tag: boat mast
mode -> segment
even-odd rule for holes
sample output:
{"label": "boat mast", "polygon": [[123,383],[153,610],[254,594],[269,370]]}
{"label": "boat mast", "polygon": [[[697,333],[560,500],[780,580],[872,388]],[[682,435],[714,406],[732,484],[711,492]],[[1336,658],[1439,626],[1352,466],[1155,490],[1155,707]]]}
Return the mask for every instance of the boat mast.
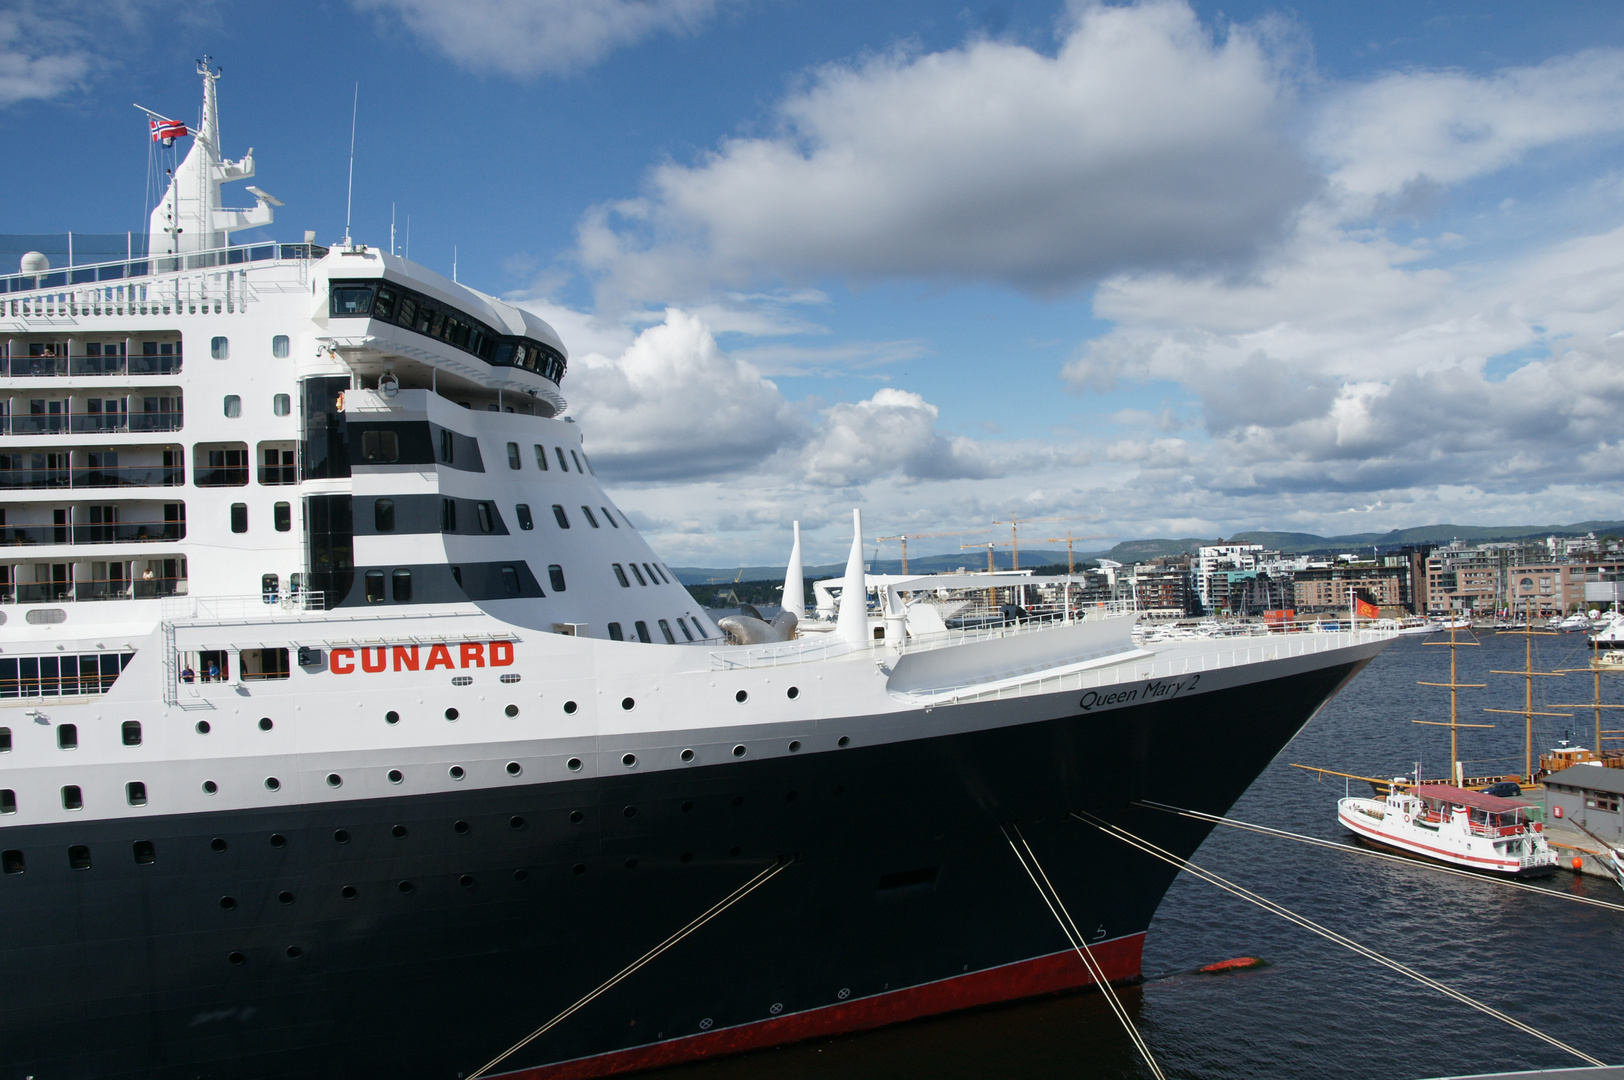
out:
{"label": "boat mast", "polygon": [[1624,730],[1612,729],[1603,729],[1602,710],[1624,708],[1624,704],[1604,704],[1601,699],[1601,678],[1603,667],[1595,656],[1588,668],[1572,669],[1562,669],[1564,673],[1575,673],[1589,671],[1594,677],[1593,701],[1588,703],[1567,703],[1553,704],[1553,708],[1585,708],[1594,709],[1595,760],[1603,760],[1603,736],[1613,736],[1612,741],[1619,741],[1617,737],[1624,734]]}
{"label": "boat mast", "polygon": [[[1464,646],[1476,647],[1482,643],[1475,641],[1459,641],[1457,637],[1458,629],[1452,618],[1450,629],[1450,639],[1446,642],[1425,641],[1424,645],[1447,645],[1450,650],[1450,678],[1448,683],[1418,681],[1418,685],[1450,689],[1450,718],[1447,725],[1435,721],[1415,720],[1411,722],[1432,726],[1447,726],[1450,730],[1450,782],[1458,785],[1464,781],[1458,750],[1458,730],[1463,727],[1478,728],[1493,728],[1493,724],[1461,724],[1458,719],[1458,690],[1469,688],[1484,688],[1487,684],[1462,684],[1458,682],[1458,665],[1457,648]],[[1418,785],[1423,781],[1418,768],[1416,778]]]}
{"label": "boat mast", "polygon": [[1554,632],[1534,629],[1531,611],[1527,611],[1523,628],[1509,632],[1523,635],[1525,639],[1525,667],[1520,670],[1490,670],[1495,674],[1505,674],[1523,676],[1525,683],[1525,705],[1523,710],[1514,710],[1486,708],[1486,712],[1523,716],[1525,720],[1525,781],[1529,786],[1534,783],[1532,743],[1532,723],[1534,715],[1572,719],[1571,714],[1535,710],[1533,706],[1532,689],[1534,677],[1563,677],[1562,672],[1536,671],[1532,668],[1532,636],[1554,636]]}

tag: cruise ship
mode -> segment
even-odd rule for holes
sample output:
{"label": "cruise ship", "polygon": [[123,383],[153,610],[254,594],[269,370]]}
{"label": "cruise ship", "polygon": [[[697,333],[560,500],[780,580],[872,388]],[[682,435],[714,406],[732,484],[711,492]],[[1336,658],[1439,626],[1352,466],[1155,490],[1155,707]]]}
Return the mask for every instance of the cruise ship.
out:
{"label": "cruise ship", "polygon": [[251,208],[227,208],[221,185],[255,178],[255,160],[223,157],[216,68],[201,63],[201,123],[151,116],[153,138],[176,147],[167,189],[123,258],[57,265],[33,251],[0,280],[0,538],[0,973],[0,1079],[588,1077],[621,1073],[1091,985],[1088,965],[1069,946],[1000,829],[1018,823],[1109,981],[1135,979],[1146,929],[1175,872],[1068,815],[1083,809],[1187,856],[1210,826],[1138,807],[1146,799],[1222,814],[1304,724],[1392,638],[1379,628],[1241,639],[1135,640],[1133,611],[1099,608],[946,624],[923,599],[1009,586],[1005,576],[868,580],[858,557],[836,585],[839,613],[748,644],[716,627],[601,485],[564,395],[567,345],[535,314],[365,243],[267,242],[278,200],[253,186]]}

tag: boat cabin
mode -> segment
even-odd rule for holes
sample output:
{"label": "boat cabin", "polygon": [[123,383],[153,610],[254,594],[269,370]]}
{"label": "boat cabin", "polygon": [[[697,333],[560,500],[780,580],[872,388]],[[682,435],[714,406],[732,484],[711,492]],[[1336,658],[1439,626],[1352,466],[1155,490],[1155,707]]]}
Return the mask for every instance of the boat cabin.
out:
{"label": "boat cabin", "polygon": [[1414,787],[1411,793],[1421,801],[1423,809],[1416,819],[1418,825],[1436,824],[1451,820],[1463,812],[1467,819],[1467,831],[1474,835],[1491,837],[1508,836],[1523,832],[1531,822],[1539,829],[1540,808],[1536,805],[1443,784],[1427,784]]}

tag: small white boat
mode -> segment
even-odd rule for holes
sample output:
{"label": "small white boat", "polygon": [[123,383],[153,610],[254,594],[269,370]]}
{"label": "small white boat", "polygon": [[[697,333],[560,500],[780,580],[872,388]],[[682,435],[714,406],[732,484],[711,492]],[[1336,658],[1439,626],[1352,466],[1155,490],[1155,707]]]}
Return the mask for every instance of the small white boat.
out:
{"label": "small white boat", "polygon": [[1584,612],[1577,612],[1560,620],[1555,627],[1561,632],[1589,631],[1593,628],[1589,618]]}
{"label": "small white boat", "polygon": [[1438,621],[1418,616],[1409,616],[1399,621],[1395,631],[1400,635],[1425,635],[1439,632],[1444,628]]}
{"label": "small white boat", "polygon": [[1591,647],[1598,650],[1624,649],[1624,613],[1612,612],[1596,625],[1590,640]]}
{"label": "small white boat", "polygon": [[1403,778],[1397,778],[1385,799],[1349,797],[1338,800],[1338,820],[1363,841],[1427,859],[1497,875],[1524,877],[1546,875],[1555,869],[1559,860],[1544,836],[1542,822],[1534,819],[1538,806],[1443,784],[1407,785]]}
{"label": "small white boat", "polygon": [[1436,619],[1436,624],[1440,630],[1459,629],[1471,629],[1471,617],[1467,613],[1453,616],[1446,616]]}

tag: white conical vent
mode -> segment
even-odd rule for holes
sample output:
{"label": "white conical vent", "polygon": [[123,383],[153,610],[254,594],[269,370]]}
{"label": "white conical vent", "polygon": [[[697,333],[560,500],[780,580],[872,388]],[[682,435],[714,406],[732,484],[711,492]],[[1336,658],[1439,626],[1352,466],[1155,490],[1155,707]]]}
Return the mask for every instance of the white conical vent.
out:
{"label": "white conical vent", "polygon": [[781,602],[784,609],[794,612],[798,617],[805,614],[803,561],[799,528],[799,521],[793,522],[793,543],[785,580]]}
{"label": "white conical vent", "polygon": [[864,644],[868,639],[866,578],[862,556],[862,531],[860,510],[853,509],[854,534],[840,598],[837,631],[843,639],[856,644]]}

